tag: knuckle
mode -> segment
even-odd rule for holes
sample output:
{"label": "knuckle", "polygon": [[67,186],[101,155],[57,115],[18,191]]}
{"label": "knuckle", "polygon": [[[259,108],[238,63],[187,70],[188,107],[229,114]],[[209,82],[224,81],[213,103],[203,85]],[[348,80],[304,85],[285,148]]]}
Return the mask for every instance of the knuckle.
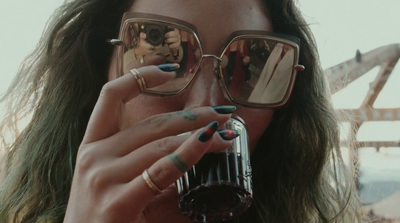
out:
{"label": "knuckle", "polygon": [[103,189],[109,181],[106,172],[108,167],[102,163],[102,164],[99,163],[101,159],[98,156],[95,148],[89,148],[84,149],[80,151],[77,157],[77,161],[75,170],[80,176],[82,181],[83,180],[95,193]]}
{"label": "knuckle", "polygon": [[175,140],[171,137],[167,137],[157,141],[156,147],[159,154],[163,156],[165,156],[175,151],[176,149],[180,144],[180,143]]}
{"label": "knuckle", "polygon": [[108,183],[107,177],[105,177],[104,172],[101,168],[100,169],[92,170],[91,170],[89,175],[88,173],[88,184],[90,188],[94,191],[98,192],[101,191],[106,188],[106,186]]}
{"label": "knuckle", "polygon": [[174,171],[170,168],[167,168],[155,167],[151,176],[153,178],[154,178],[153,180],[157,186],[161,189],[167,188],[166,187],[170,184],[165,182],[171,180],[171,176],[173,176]]}
{"label": "knuckle", "polygon": [[113,97],[117,95],[118,95],[118,88],[114,87],[114,84],[111,82],[106,82],[108,83],[104,84],[101,90],[100,95],[101,98]]}
{"label": "knuckle", "polygon": [[163,132],[165,129],[167,121],[167,118],[163,115],[158,115],[150,117],[145,121],[144,125],[149,125],[153,127],[154,127],[155,132]]}
{"label": "knuckle", "polygon": [[95,152],[94,154],[94,149],[90,147],[83,147],[85,148],[80,148],[77,157],[76,167],[77,171],[85,172],[89,170],[94,164],[96,160]]}

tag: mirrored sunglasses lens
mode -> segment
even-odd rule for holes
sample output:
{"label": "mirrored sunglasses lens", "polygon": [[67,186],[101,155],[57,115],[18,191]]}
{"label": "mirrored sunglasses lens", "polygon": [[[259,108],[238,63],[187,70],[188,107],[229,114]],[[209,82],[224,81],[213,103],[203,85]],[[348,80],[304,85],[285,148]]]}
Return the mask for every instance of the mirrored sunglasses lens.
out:
{"label": "mirrored sunglasses lens", "polygon": [[124,75],[132,69],[144,66],[174,63],[179,63],[179,69],[176,70],[177,76],[168,82],[153,88],[148,88],[147,91],[151,93],[158,93],[163,94],[176,93],[182,90],[190,81],[193,77],[198,63],[201,58],[200,44],[192,31],[178,25],[173,24],[149,21],[141,21],[135,22],[131,21],[125,28],[125,34],[123,38],[124,44],[124,48],[122,58],[122,71]]}
{"label": "mirrored sunglasses lens", "polygon": [[280,104],[284,102],[289,92],[294,78],[295,48],[289,44],[275,40],[264,38],[242,38],[234,41],[229,45],[223,55],[222,70],[225,86],[230,96],[239,102],[246,104],[252,103],[262,105]]}

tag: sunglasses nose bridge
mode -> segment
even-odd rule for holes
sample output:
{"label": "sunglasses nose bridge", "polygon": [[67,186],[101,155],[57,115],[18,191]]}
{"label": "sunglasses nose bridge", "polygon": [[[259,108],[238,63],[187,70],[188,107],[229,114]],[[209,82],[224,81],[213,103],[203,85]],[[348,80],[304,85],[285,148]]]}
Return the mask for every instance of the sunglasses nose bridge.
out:
{"label": "sunglasses nose bridge", "polygon": [[209,58],[214,59],[213,62],[214,60],[213,65],[214,73],[217,75],[218,68],[222,61],[222,58],[219,57],[215,55],[211,54],[204,54],[202,57],[202,59]]}
{"label": "sunglasses nose bridge", "polygon": [[204,58],[212,58],[220,62],[223,60],[219,57],[215,55],[209,54],[205,54],[201,57]]}

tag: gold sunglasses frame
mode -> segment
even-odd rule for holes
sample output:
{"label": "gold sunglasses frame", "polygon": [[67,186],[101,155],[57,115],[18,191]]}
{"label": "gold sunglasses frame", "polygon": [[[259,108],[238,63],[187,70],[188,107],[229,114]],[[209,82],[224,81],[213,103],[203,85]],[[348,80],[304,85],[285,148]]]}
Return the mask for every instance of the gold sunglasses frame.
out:
{"label": "gold sunglasses frame", "polygon": [[[224,97],[234,103],[242,106],[256,108],[268,108],[268,109],[281,107],[285,105],[289,99],[295,82],[297,71],[301,71],[306,68],[302,65],[298,64],[299,56],[299,39],[293,36],[265,31],[253,30],[242,30],[233,32],[228,39],[227,43],[223,47],[219,56],[203,53],[203,48],[196,27],[191,24],[181,20],[169,17],[146,13],[128,12],[123,15],[122,22],[119,35],[119,39],[112,39],[107,41],[111,44],[118,47],[117,52],[117,75],[120,76],[124,75],[123,70],[123,59],[125,34],[131,22],[139,23],[141,22],[162,24],[176,26],[189,33],[197,40],[199,47],[201,57],[193,69],[193,74],[187,82],[181,89],[172,92],[154,91],[150,89],[146,89],[141,93],[152,95],[157,95],[161,96],[174,95],[181,93],[191,84],[193,79],[195,78],[204,58],[209,57],[213,58],[218,62],[214,64],[214,70],[220,86],[223,89]],[[228,50],[228,46],[239,39],[249,39],[251,38],[264,39],[279,42],[293,47],[294,51],[294,64],[291,77],[288,88],[282,100],[275,103],[258,103],[244,102],[236,99],[230,95],[223,78],[223,73],[221,64],[224,53]]]}

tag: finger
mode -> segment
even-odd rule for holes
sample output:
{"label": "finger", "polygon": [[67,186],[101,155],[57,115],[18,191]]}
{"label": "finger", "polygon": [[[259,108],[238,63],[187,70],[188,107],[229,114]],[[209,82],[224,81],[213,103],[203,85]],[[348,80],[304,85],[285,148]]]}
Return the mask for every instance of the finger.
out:
{"label": "finger", "polygon": [[178,178],[182,176],[185,172],[199,161],[203,155],[211,150],[216,150],[212,148],[218,147],[219,151],[224,150],[231,146],[232,142],[223,140],[216,134],[214,134],[215,130],[219,126],[213,126],[218,122],[213,122],[206,127],[201,129],[194,134],[187,140],[172,154],[165,156],[153,164],[148,170],[155,184],[161,189],[163,189],[174,183]]}
{"label": "finger", "polygon": [[178,51],[180,46],[180,44],[178,41],[177,43],[173,43],[169,45],[168,45],[171,50],[175,50]]}
{"label": "finger", "polygon": [[161,55],[157,55],[156,54],[152,55],[146,55],[144,58],[144,65],[148,66],[150,65],[154,65],[165,64],[167,60],[165,56]]}
{"label": "finger", "polygon": [[162,55],[150,54],[148,55],[146,55],[141,58],[137,59],[134,59],[129,62],[127,62],[125,69],[126,70],[128,71],[135,68],[139,68],[144,66],[157,65],[166,63],[166,57]]}
{"label": "finger", "polygon": [[167,32],[164,37],[166,38],[175,37],[180,38],[179,30],[176,28],[173,29],[175,30]]}
{"label": "finger", "polygon": [[171,49],[178,49],[180,47],[181,43],[179,39],[175,38],[169,38],[165,40],[165,42],[169,47]]}
{"label": "finger", "polygon": [[166,38],[165,41],[167,44],[178,43],[180,43],[179,39],[176,37],[169,37],[171,38]]}
{"label": "finger", "polygon": [[[135,97],[140,93],[138,82],[133,75],[126,75],[108,82],[103,86],[100,95],[89,120],[88,126],[82,143],[88,143],[109,137],[119,131],[120,126],[119,125],[123,108],[123,104]],[[139,73],[144,79],[148,88],[154,87],[166,82],[177,75],[173,72],[164,72],[153,66],[138,68]]]}
{"label": "finger", "polygon": [[[220,143],[225,144],[226,148],[230,146],[230,142],[224,141],[222,142],[219,137],[215,137],[214,134],[210,134],[211,137],[205,141],[199,140],[198,138],[205,130],[213,127],[208,126],[198,131],[182,144],[175,152],[185,164],[189,168],[199,161],[201,158],[208,150],[212,145]],[[152,165],[148,170],[151,181],[161,190],[172,184],[183,175],[182,170],[178,168],[169,156],[162,158]],[[141,175],[140,175],[126,185],[123,190],[126,190],[125,199],[134,199],[140,200],[143,207],[155,197],[153,192],[146,183]],[[215,129],[211,130],[215,132]]]}
{"label": "finger", "polygon": [[[173,152],[187,140],[191,135],[183,135],[181,136],[172,136],[157,140],[150,143],[118,159],[116,159],[110,164],[108,168],[110,175],[107,179],[115,179],[117,176],[117,182],[128,182],[130,181],[140,174],[154,163],[161,158]],[[116,176],[115,175],[116,172],[120,173]]]}
{"label": "finger", "polygon": [[149,52],[145,55],[149,55],[148,54],[153,52],[156,48],[158,46],[155,46],[149,43],[145,40],[143,42],[143,48],[147,49],[147,52]]}
{"label": "finger", "polygon": [[[166,137],[152,142],[145,145],[123,157],[119,159],[115,163],[110,171],[114,173],[116,172],[120,173],[119,178],[124,182],[129,181],[138,175],[142,173],[144,169],[146,169],[161,158],[166,156],[176,151],[192,134],[189,132],[183,135]],[[219,152],[225,150],[227,145],[226,143],[219,143],[219,142],[212,145],[207,152]],[[222,130],[218,132],[220,142],[222,140],[229,141],[239,135],[228,137],[224,134],[227,132]],[[134,169],[132,166],[134,163]],[[214,139],[217,141],[219,139]]]}
{"label": "finger", "polygon": [[231,111],[232,113],[236,106],[219,106],[215,107],[203,107],[190,109],[182,111],[161,114],[150,117],[128,128],[123,130],[109,138],[110,145],[118,145],[118,147],[106,152],[118,156],[123,156],[144,145],[156,140],[169,136],[174,136],[186,132],[201,128],[208,123],[215,120],[222,124],[224,123],[230,118],[231,114],[224,114],[218,113],[215,109],[223,107]]}

